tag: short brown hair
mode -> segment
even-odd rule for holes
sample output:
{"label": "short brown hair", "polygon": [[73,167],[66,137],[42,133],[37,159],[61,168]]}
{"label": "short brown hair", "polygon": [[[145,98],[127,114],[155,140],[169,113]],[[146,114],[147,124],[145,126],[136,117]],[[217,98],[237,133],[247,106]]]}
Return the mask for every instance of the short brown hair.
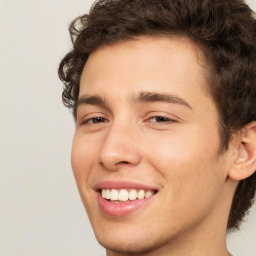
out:
{"label": "short brown hair", "polygon": [[[59,77],[65,83],[62,97],[64,105],[72,109],[76,118],[76,105],[78,98],[80,77],[84,66],[90,54],[101,46],[134,39],[139,36],[182,36],[187,37],[196,43],[201,49],[207,62],[209,70],[209,91],[218,109],[219,117],[220,135],[223,149],[227,149],[232,135],[247,124],[256,120],[256,21],[250,8],[241,0],[136,0],[100,0],[95,2],[89,13],[77,18],[71,23],[69,29],[74,48],[62,59],[59,68]],[[234,196],[228,223],[228,230],[230,231],[238,228],[246,213],[252,204],[256,188],[256,172],[252,176],[240,182]]]}

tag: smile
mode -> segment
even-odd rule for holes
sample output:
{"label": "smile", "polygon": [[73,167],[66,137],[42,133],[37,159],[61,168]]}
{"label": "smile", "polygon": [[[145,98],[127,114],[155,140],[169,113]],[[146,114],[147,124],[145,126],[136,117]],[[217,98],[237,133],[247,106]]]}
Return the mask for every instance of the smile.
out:
{"label": "smile", "polygon": [[104,199],[108,200],[113,203],[119,203],[137,200],[141,200],[145,198],[149,198],[155,194],[157,192],[153,190],[147,190],[139,189],[141,190],[131,189],[102,189],[101,191],[101,195]]}
{"label": "smile", "polygon": [[139,184],[135,182],[123,181],[101,181],[94,186],[94,191],[95,189],[98,205],[100,210],[104,215],[111,216],[122,217],[147,209],[148,205],[153,203],[155,197],[157,197],[159,191],[159,187],[152,186],[148,186],[143,184]]}

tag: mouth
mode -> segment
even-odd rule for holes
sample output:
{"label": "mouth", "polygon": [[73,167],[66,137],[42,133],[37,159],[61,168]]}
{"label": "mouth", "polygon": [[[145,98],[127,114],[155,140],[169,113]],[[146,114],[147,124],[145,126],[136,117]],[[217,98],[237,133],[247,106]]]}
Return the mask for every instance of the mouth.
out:
{"label": "mouth", "polygon": [[100,190],[101,197],[110,202],[115,203],[122,203],[131,201],[140,200],[146,199],[151,197],[158,192],[156,191],[158,190],[149,190],[139,189],[141,190],[135,189],[111,189],[105,188]]}
{"label": "mouth", "polygon": [[111,216],[115,216],[119,217],[126,216],[138,211],[138,210],[142,210],[146,208],[149,204],[153,203],[154,199],[160,190],[148,186],[144,186],[144,185],[131,182],[121,182],[109,181],[105,181],[97,184],[94,189],[97,195],[97,199],[100,211],[105,215]]}

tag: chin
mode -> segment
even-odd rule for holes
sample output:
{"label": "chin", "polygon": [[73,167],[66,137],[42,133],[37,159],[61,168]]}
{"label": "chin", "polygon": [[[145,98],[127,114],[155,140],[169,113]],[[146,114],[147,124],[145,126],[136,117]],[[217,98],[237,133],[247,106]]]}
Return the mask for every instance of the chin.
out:
{"label": "chin", "polygon": [[139,240],[137,239],[131,239],[128,242],[129,238],[120,241],[120,239],[114,241],[111,239],[103,239],[102,242],[99,238],[98,241],[107,251],[117,252],[115,253],[129,254],[127,255],[134,254],[146,254],[155,250],[160,247],[161,247],[166,243],[163,241],[155,241],[152,239],[149,240],[145,237]]}
{"label": "chin", "polygon": [[127,228],[123,227],[118,230],[113,231],[114,229],[113,227],[111,231],[106,232],[97,230],[95,230],[95,234],[98,241],[101,245],[109,251],[130,255],[131,254],[139,254],[146,255],[150,252],[156,250],[161,247],[163,248],[168,245],[171,241],[175,239],[175,235],[168,234],[160,232],[158,232],[153,227],[151,231],[149,229],[137,226],[133,231],[131,228]]}

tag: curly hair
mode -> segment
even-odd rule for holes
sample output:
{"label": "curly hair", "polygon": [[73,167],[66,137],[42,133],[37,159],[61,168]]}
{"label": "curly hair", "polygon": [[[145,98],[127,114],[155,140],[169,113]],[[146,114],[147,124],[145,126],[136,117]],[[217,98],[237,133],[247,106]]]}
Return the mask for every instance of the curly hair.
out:
{"label": "curly hair", "polygon": [[[249,123],[256,120],[256,20],[253,12],[243,0],[157,0],[99,0],[94,3],[89,13],[75,19],[70,25],[69,30],[73,46],[72,50],[62,59],[58,72],[60,78],[64,84],[62,97],[64,105],[73,110],[73,114],[76,119],[76,105],[78,98],[80,77],[84,66],[90,54],[97,49],[103,46],[134,39],[140,36],[181,36],[189,38],[199,46],[205,57],[209,74],[209,88],[207,88],[217,107],[219,116],[219,126],[222,150],[226,150],[233,134]],[[227,227],[228,232],[238,229],[253,202],[256,188],[256,172],[253,175],[239,183],[234,196]]]}

